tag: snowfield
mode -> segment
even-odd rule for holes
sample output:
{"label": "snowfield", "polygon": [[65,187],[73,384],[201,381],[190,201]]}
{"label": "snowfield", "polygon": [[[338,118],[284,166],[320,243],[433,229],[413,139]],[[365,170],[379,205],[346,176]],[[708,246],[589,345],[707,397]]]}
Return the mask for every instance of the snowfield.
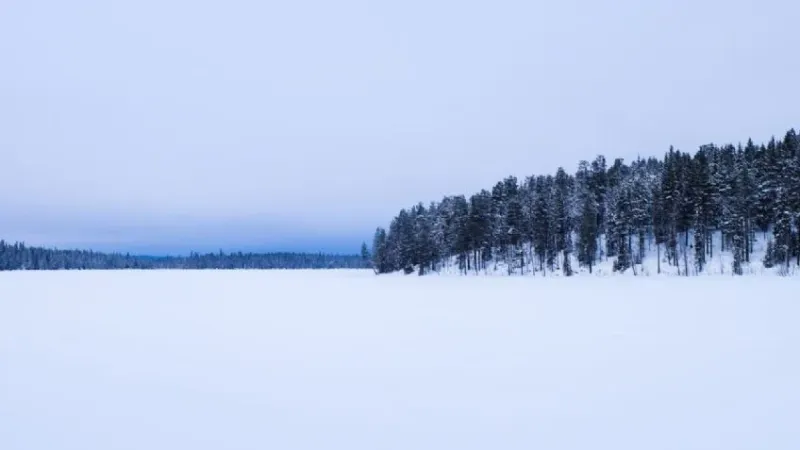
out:
{"label": "snowfield", "polygon": [[127,271],[119,272],[0,272],[0,450],[357,449],[607,449],[620,450],[799,449],[800,440],[800,280],[796,277],[587,277],[580,279],[530,277],[376,277],[369,271]]}

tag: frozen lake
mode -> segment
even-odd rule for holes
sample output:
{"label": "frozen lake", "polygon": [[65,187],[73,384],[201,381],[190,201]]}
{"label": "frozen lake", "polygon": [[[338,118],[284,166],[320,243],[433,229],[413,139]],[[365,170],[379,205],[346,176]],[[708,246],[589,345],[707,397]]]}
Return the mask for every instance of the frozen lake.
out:
{"label": "frozen lake", "polygon": [[609,278],[560,279],[485,277],[377,277],[366,271],[125,272],[0,272],[0,448],[4,450],[352,449],[608,449],[619,450],[798,449],[800,438],[800,279],[771,277]]}

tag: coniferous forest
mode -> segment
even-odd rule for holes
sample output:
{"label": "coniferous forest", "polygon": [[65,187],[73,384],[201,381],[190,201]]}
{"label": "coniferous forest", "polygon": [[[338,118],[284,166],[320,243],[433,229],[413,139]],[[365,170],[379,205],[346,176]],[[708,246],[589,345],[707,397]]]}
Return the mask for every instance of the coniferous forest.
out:
{"label": "coniferous forest", "polygon": [[215,253],[199,254],[194,252],[187,256],[140,256],[116,253],[106,253],[77,250],[61,250],[27,246],[21,243],[9,244],[0,240],[0,270],[63,270],[76,269],[81,270],[100,269],[104,270],[117,269],[326,269],[345,268],[352,269],[369,267],[369,261],[362,255],[346,255],[298,253]]}
{"label": "coniferous forest", "polygon": [[716,250],[731,253],[729,273],[741,274],[754,257],[754,242],[766,242],[766,251],[759,253],[759,263],[780,273],[789,273],[800,261],[800,142],[794,128],[781,139],[772,138],[767,144],[703,145],[693,155],[670,148],[661,160],[653,157],[627,163],[621,159],[611,161],[600,155],[592,161],[580,161],[574,175],[561,168],[554,174],[530,176],[521,181],[511,175],[491,188],[469,196],[449,196],[428,205],[421,203],[399,212],[387,229],[378,227],[373,240],[372,261],[376,273],[403,272],[424,274],[455,266],[463,274],[489,270],[501,263],[509,273],[558,273],[568,276],[578,271],[591,273],[602,261],[611,262],[613,271],[635,273],[645,258],[653,258],[659,274],[669,266],[682,275],[703,273]]}

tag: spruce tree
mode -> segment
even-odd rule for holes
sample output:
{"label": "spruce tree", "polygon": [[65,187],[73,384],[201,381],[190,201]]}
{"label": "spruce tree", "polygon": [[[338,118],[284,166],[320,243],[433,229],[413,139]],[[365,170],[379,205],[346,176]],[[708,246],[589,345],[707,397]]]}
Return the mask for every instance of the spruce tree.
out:
{"label": "spruce tree", "polygon": [[630,242],[631,219],[630,215],[631,207],[631,197],[630,190],[626,187],[618,187],[614,189],[615,195],[614,207],[610,215],[610,232],[614,237],[616,244],[616,259],[613,267],[615,271],[624,272],[632,266]]}
{"label": "spruce tree", "polygon": [[579,242],[578,259],[580,264],[588,267],[590,274],[592,272],[596,257],[598,245],[598,228],[597,217],[598,213],[595,198],[592,194],[584,196],[583,206],[581,210],[581,218],[579,234]]}
{"label": "spruce tree", "polygon": [[386,231],[382,228],[378,227],[376,230],[373,241],[372,263],[375,272],[379,274],[388,272],[392,269],[388,263],[387,246],[387,236]]}

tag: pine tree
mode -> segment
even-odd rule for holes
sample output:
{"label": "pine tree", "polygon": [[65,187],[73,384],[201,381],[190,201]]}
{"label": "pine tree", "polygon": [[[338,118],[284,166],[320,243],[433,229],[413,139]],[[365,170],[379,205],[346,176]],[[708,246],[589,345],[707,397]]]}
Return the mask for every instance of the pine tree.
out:
{"label": "pine tree", "polygon": [[516,258],[520,258],[520,268],[524,267],[524,255],[520,246],[522,242],[523,221],[522,206],[517,198],[513,198],[509,200],[507,207],[506,219],[507,241],[512,257],[508,259],[509,273],[513,272],[512,264]]}
{"label": "pine tree", "polygon": [[609,232],[614,237],[616,258],[615,262],[613,267],[615,271],[624,272],[632,266],[630,242],[630,231],[632,227],[630,214],[631,208],[631,197],[629,188],[622,186],[618,186],[614,190],[615,195],[609,223]]}
{"label": "pine tree", "polygon": [[533,231],[535,252],[539,263],[539,267],[541,271],[545,271],[546,265],[552,272],[553,266],[552,262],[554,250],[551,248],[552,236],[551,226],[550,209],[552,177],[539,176],[536,180],[533,221],[532,227]]}
{"label": "pine tree", "polygon": [[361,250],[360,254],[361,254],[362,261],[367,265],[371,261],[371,257],[370,252],[367,246],[366,242],[362,242]]}
{"label": "pine tree", "polygon": [[386,273],[392,269],[389,264],[387,252],[387,236],[386,231],[382,228],[378,227],[376,230],[373,241],[372,265],[377,274]]}
{"label": "pine tree", "polygon": [[579,234],[579,242],[578,259],[580,264],[588,267],[590,274],[592,271],[596,257],[598,245],[598,228],[597,217],[598,213],[594,195],[585,195],[583,205],[581,212],[581,220]]}
{"label": "pine tree", "polygon": [[459,267],[463,273],[467,273],[471,266],[471,259],[469,258],[470,244],[470,237],[468,224],[469,214],[469,206],[464,196],[457,196],[453,198],[453,214],[452,231],[454,238],[454,254],[458,255]]}
{"label": "pine tree", "polygon": [[570,212],[570,204],[572,180],[562,168],[558,168],[554,182],[554,186],[552,210],[553,226],[555,242],[555,254],[562,254],[562,260],[568,258],[572,250],[570,234],[572,231],[572,222]]}
{"label": "pine tree", "polygon": [[633,264],[642,264],[645,254],[646,236],[652,231],[652,214],[651,209],[653,204],[651,183],[647,175],[645,162],[641,160],[637,160],[631,172],[631,175],[627,183],[630,197],[630,210],[629,214],[630,224],[629,240],[628,247],[632,253],[632,246],[631,241],[634,234],[637,239],[637,252],[633,254]]}
{"label": "pine tree", "polygon": [[601,234],[605,233],[604,225],[606,222],[606,217],[607,173],[606,160],[604,156],[598,155],[591,165],[591,175],[588,179],[589,189],[594,196],[595,202],[597,206],[597,225],[598,239]]}
{"label": "pine tree", "polygon": [[488,192],[484,190],[470,198],[469,205],[468,231],[470,246],[472,252],[473,266],[473,270],[477,272],[483,269],[487,256],[491,256],[491,235],[492,231],[491,224],[491,196]]}

